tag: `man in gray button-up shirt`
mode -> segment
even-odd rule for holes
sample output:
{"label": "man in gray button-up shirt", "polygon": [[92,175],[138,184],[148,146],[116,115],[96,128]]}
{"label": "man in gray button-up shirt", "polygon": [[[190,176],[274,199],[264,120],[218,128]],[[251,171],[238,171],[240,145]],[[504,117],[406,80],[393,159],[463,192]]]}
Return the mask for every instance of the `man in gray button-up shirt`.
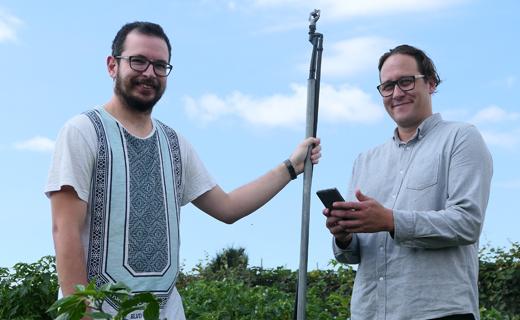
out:
{"label": "man in gray button-up shirt", "polygon": [[483,139],[474,126],[468,124],[444,121],[439,114],[433,114],[431,97],[440,81],[433,62],[419,49],[406,45],[401,45],[384,54],[379,61],[380,83],[378,87],[386,110],[397,126],[392,139],[379,146],[359,155],[354,164],[347,202],[336,202],[332,211],[325,208],[326,226],[334,236],[333,249],[337,261],[352,264],[359,264],[352,294],[351,307],[352,319],[400,319],[435,319],[451,316],[455,319],[479,319],[478,292],[478,244],[489,196],[492,173],[492,159]]}

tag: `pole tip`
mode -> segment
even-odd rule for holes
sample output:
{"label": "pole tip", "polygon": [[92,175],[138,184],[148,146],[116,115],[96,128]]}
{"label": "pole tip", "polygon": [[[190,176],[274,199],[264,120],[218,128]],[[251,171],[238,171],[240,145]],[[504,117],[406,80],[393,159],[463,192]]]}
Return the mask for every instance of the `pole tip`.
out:
{"label": "pole tip", "polygon": [[319,9],[315,9],[310,13],[309,20],[309,21],[311,25],[315,25],[318,20],[320,17],[320,11]]}

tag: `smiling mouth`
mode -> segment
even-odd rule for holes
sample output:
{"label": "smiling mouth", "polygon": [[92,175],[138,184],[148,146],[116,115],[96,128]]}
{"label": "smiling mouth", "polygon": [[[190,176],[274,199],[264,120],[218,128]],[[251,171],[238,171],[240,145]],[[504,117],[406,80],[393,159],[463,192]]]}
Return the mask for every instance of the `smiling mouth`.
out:
{"label": "smiling mouth", "polygon": [[146,89],[155,89],[155,87],[151,85],[147,84],[141,84],[138,86],[140,86]]}
{"label": "smiling mouth", "polygon": [[138,87],[140,87],[147,90],[157,90],[158,86],[158,84],[151,80],[145,79],[137,79],[134,81],[134,85]]}
{"label": "smiling mouth", "polygon": [[396,108],[407,104],[411,104],[413,102],[411,101],[403,101],[405,102],[401,102],[393,104],[392,103],[392,108]]}

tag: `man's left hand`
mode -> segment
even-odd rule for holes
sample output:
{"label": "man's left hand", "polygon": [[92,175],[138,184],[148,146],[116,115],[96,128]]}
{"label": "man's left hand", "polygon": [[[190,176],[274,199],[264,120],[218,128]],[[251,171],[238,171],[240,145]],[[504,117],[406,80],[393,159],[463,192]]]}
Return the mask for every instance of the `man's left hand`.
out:
{"label": "man's left hand", "polygon": [[394,223],[392,210],[386,208],[377,201],[363,194],[360,190],[356,190],[355,195],[359,202],[341,202],[334,206],[333,210],[331,210],[330,215],[340,218],[337,223],[347,232],[352,233],[372,233],[382,231],[387,231],[392,233],[394,230]]}

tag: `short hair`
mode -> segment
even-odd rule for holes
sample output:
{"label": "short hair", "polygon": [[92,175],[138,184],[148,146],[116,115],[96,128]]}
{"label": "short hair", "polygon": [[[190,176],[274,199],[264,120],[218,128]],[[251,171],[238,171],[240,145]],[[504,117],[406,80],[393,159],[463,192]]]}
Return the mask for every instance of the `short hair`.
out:
{"label": "short hair", "polygon": [[168,38],[161,26],[155,23],[139,21],[136,21],[123,25],[116,35],[112,43],[112,56],[120,56],[124,48],[124,43],[128,34],[132,31],[136,31],[142,34],[156,36],[162,39],[166,42],[168,49],[168,63],[171,58],[171,46]]}
{"label": "short hair", "polygon": [[432,80],[435,84],[437,86],[442,82],[436,70],[436,68],[433,62],[425,53],[425,52],[415,47],[409,45],[403,44],[391,49],[380,57],[379,62],[378,68],[380,72],[385,61],[391,56],[397,54],[402,54],[412,56],[416,60],[419,70],[425,77],[425,81]]}

